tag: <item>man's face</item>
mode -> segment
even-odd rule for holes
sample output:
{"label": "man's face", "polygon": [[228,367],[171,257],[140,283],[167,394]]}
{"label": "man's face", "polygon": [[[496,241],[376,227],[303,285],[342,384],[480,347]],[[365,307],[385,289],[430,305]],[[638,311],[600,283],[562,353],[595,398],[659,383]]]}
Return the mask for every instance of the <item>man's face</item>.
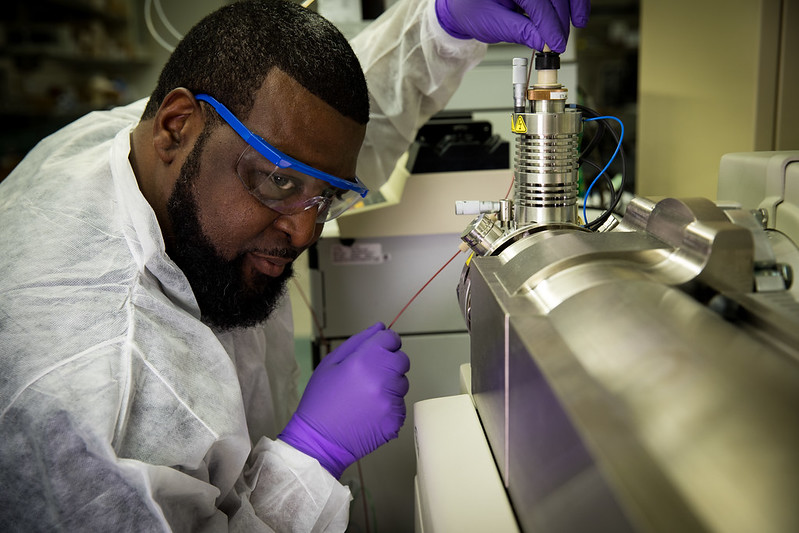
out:
{"label": "man's face", "polygon": [[[282,215],[266,207],[248,192],[236,175],[236,161],[247,145],[228,125],[222,123],[203,132],[184,162],[167,206],[174,234],[167,252],[186,275],[197,298],[204,322],[219,329],[252,326],[266,319],[284,293],[286,284],[292,273],[292,261],[319,238],[323,224],[316,224],[316,208],[292,215]],[[256,95],[256,102],[249,117],[239,117],[249,129],[292,157],[331,174],[347,178],[355,175],[355,166],[365,127],[341,115],[281,71],[274,68]],[[326,186],[320,181],[320,190]]]}

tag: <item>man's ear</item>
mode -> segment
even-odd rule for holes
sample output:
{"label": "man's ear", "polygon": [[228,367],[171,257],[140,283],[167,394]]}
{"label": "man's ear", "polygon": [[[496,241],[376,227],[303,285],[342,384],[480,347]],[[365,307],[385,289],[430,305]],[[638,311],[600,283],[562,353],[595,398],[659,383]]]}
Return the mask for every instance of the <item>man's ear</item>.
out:
{"label": "man's ear", "polygon": [[179,153],[181,149],[192,146],[194,141],[202,131],[204,124],[203,109],[190,91],[184,88],[176,88],[166,95],[157,112],[153,124],[153,146],[160,159],[167,164],[171,163]]}

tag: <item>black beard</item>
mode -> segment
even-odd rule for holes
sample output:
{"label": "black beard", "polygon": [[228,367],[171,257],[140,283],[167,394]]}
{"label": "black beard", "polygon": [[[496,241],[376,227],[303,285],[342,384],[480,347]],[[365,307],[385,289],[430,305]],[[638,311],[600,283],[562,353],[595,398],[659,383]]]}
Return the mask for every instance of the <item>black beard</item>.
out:
{"label": "black beard", "polygon": [[[208,133],[203,132],[181,169],[180,175],[167,204],[167,212],[172,225],[174,245],[168,250],[168,254],[186,276],[192,288],[201,312],[201,319],[205,324],[222,331],[242,327],[250,327],[265,321],[275,309],[286,291],[286,284],[293,274],[292,263],[287,264],[279,277],[272,277],[254,271],[253,287],[248,287],[243,278],[243,263],[246,252],[241,253],[232,260],[227,260],[219,254],[200,226],[197,205],[192,192],[192,183],[199,173],[200,156]],[[294,258],[299,254],[291,249],[269,250],[270,255]]]}

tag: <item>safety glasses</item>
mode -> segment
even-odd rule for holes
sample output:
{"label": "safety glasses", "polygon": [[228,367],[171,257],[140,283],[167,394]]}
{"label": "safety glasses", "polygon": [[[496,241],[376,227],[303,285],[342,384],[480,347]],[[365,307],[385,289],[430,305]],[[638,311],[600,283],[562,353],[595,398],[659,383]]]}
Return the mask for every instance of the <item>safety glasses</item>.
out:
{"label": "safety glasses", "polygon": [[[194,97],[211,105],[223,119],[248,145],[239,157],[236,164],[237,175],[246,189],[265,206],[279,213],[286,215],[296,214],[317,207],[316,223],[322,223],[335,219],[368,193],[368,189],[356,176],[351,180],[339,178],[303,163],[281,152],[251,131],[222,104],[208,94],[199,94]],[[319,179],[329,185],[320,192]]]}

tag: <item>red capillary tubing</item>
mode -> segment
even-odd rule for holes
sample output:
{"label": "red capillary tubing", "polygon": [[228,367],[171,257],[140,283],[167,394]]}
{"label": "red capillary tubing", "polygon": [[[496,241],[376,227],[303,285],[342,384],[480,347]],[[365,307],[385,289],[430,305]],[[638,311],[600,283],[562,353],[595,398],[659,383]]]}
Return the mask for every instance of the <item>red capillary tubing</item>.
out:
{"label": "red capillary tubing", "polygon": [[[389,330],[415,299],[439,273],[445,269],[455,258],[459,253],[468,251],[468,245],[465,243],[461,243],[457,252],[424,284],[401,310],[388,326]],[[515,180],[515,175],[511,172],[511,180],[509,188],[505,196],[506,200],[510,196]],[[471,259],[470,255],[469,259]]]}
{"label": "red capillary tubing", "polygon": [[413,296],[390,323],[387,329],[390,329],[394,324],[410,305],[428,285],[432,282],[435,277],[449,265],[459,254],[467,249],[466,243],[463,243],[452,257],[423,285]]}
{"label": "red capillary tubing", "polygon": [[[442,271],[456,258],[459,253],[464,252],[468,250],[468,245],[462,242],[457,252],[424,284],[400,311],[387,327],[389,330],[399,318],[416,298],[433,280],[438,274]],[[511,174],[512,179],[508,190],[504,198],[508,198],[512,190],[515,180],[515,176]]]}

